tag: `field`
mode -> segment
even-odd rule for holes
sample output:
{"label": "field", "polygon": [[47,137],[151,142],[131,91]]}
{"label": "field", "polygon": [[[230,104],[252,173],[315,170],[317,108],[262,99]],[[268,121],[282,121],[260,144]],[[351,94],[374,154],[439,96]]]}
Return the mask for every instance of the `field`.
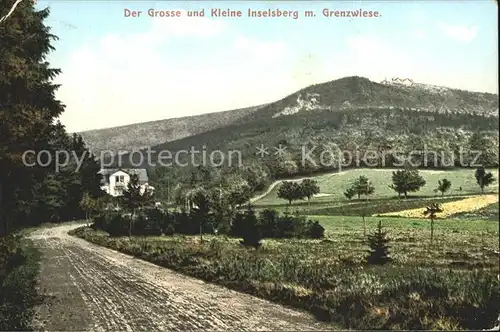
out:
{"label": "field", "polygon": [[498,304],[498,223],[490,221],[465,220],[458,222],[447,220],[436,222],[435,239],[432,247],[429,242],[429,221],[420,219],[388,218],[366,218],[368,231],[373,232],[377,221],[381,219],[391,241],[392,263],[383,267],[369,266],[364,263],[368,247],[363,239],[363,224],[359,217],[314,216],[326,227],[326,238],[322,240],[264,240],[262,248],[258,251],[243,249],[238,244],[238,240],[221,236],[206,236],[202,244],[196,236],[175,236],[120,238],[109,238],[106,233],[85,228],[78,229],[73,233],[92,242],[115,249],[198,278],[285,304],[306,309],[322,320],[331,321],[345,328],[365,329],[369,328],[392,329],[479,329],[492,327],[500,308]]}
{"label": "field", "polygon": [[[347,171],[319,175],[313,179],[317,181],[320,188],[320,195],[311,199],[311,208],[317,208],[326,206],[332,203],[345,204],[349,204],[343,193],[355,179],[361,175],[367,176],[371,181],[375,187],[375,192],[369,199],[385,199],[396,198],[397,194],[389,187],[393,170],[389,169],[355,169]],[[442,195],[433,191],[437,186],[438,180],[445,178],[451,181],[452,185],[451,189],[445,196],[455,196],[476,195],[482,193],[476,182],[473,169],[458,169],[449,171],[433,170],[421,170],[420,173],[423,176],[427,183],[421,190],[415,193],[410,193],[410,197],[417,197],[438,198]],[[277,186],[270,193],[256,203],[257,206],[262,207],[281,206],[287,204],[284,200],[277,197]],[[485,188],[485,193],[489,192],[494,193],[498,193],[498,186],[495,182],[490,188]],[[303,201],[301,202],[294,202],[292,206],[302,207],[307,208],[308,203]],[[486,171],[492,172],[496,179],[498,179],[498,169],[490,169]]]}
{"label": "field", "polygon": [[[309,202],[294,203],[292,208],[319,222],[325,229],[325,238],[320,240],[302,239],[264,239],[262,247],[257,251],[240,247],[239,239],[205,234],[203,243],[198,236],[179,235],[152,237],[114,238],[102,231],[85,228],[76,229],[72,234],[93,242],[152,262],[188,275],[284,304],[306,309],[318,318],[348,329],[485,329],[494,326],[499,311],[499,244],[498,201],[496,183],[487,190],[490,194],[479,195],[480,189],[476,184],[473,170],[456,170],[447,172],[421,171],[428,184],[418,194],[407,199],[400,199],[389,189],[391,170],[355,170],[344,173],[316,176],[323,194]],[[379,221],[387,233],[391,262],[383,267],[365,263],[369,248],[364,233],[373,234]],[[375,183],[376,193],[368,201],[346,200],[342,193],[350,182],[360,175],[367,175]],[[439,201],[449,211],[434,223],[434,239],[430,241],[430,220],[421,218],[424,207],[431,201]],[[276,197],[276,189],[256,202],[257,210],[271,208],[290,210],[285,201]],[[450,195],[436,195],[433,190],[438,180],[446,177],[451,180],[453,189]],[[411,217],[373,216],[398,211],[414,211]],[[463,187],[459,193],[455,187]],[[360,217],[362,210],[366,218]]]}
{"label": "field", "polygon": [[[480,195],[472,196],[458,200],[449,202],[444,202],[441,206],[443,211],[436,214],[436,218],[443,218],[450,217],[456,214],[467,212],[471,212],[485,208],[491,205],[498,204],[498,195],[491,194],[489,195]],[[391,216],[415,218],[421,217],[420,218],[424,217],[421,208],[415,208],[417,209],[412,209],[395,212],[391,212],[379,214],[379,215],[384,216]]]}

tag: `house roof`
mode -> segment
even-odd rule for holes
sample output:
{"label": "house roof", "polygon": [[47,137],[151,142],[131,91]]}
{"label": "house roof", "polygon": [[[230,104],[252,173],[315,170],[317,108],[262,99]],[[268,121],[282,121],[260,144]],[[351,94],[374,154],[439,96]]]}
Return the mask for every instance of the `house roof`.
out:
{"label": "house roof", "polygon": [[116,168],[112,169],[101,169],[98,173],[104,176],[111,175],[119,171],[122,171],[130,175],[134,174],[138,175],[139,181],[140,183],[148,182],[148,177],[146,169],[129,169]]}

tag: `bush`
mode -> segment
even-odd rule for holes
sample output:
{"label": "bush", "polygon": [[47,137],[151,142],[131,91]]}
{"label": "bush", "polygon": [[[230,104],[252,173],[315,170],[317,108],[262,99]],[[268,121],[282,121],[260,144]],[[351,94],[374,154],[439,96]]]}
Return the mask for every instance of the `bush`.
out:
{"label": "bush", "polygon": [[267,238],[273,238],[278,231],[279,215],[279,211],[271,209],[266,209],[259,213],[259,226],[261,231],[262,237]]}
{"label": "bush", "polygon": [[243,240],[239,242],[244,246],[253,247],[257,250],[261,245],[261,237],[260,230],[258,224],[258,220],[253,210],[249,208],[245,215],[244,221]]}
{"label": "bush", "polygon": [[103,230],[107,232],[112,236],[124,236],[128,235],[129,223],[129,218],[124,216],[119,212],[106,212],[99,216],[95,220],[95,227]]}
{"label": "bush", "polygon": [[245,230],[245,225],[246,217],[245,213],[237,212],[234,217],[233,220],[230,230],[230,235],[234,237],[243,237]]}
{"label": "bush", "polygon": [[320,222],[316,221],[312,221],[310,219],[308,222],[307,229],[307,233],[308,237],[312,238],[319,239],[324,237],[324,232],[325,230],[323,226],[318,223]]}
{"label": "bush", "polygon": [[142,236],[158,236],[162,234],[162,230],[159,225],[158,219],[149,218],[148,213],[140,213],[134,221],[132,225],[132,234]]}
{"label": "bush", "polygon": [[[156,209],[145,209],[138,212],[132,226],[132,234],[145,236],[149,235],[156,236],[162,234],[171,235],[175,233],[180,234],[191,235],[200,234],[200,217],[195,214],[189,214],[185,212],[168,212]],[[280,215],[277,210],[267,209],[261,212],[257,218],[256,225],[262,238],[323,238],[324,228],[316,221],[308,220],[303,216],[288,214]],[[128,236],[129,219],[118,212],[107,212],[95,217],[93,228],[104,230],[112,236]],[[230,228],[218,228],[218,234],[242,238],[246,235],[247,230],[254,228],[248,228],[248,212],[238,212],[234,216]],[[201,222],[203,233],[213,234],[218,223],[215,214],[207,214]]]}

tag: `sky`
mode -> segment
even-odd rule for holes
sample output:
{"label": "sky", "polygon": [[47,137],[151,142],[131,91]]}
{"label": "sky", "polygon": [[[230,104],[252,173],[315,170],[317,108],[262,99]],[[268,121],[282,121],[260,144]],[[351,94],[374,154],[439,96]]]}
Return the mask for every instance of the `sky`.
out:
{"label": "sky", "polygon": [[[497,4],[492,0],[460,1],[325,1],[239,1],[196,1],[174,2],[71,0],[38,0],[37,8],[50,7],[51,13],[46,22],[59,39],[52,44],[56,49],[48,58],[52,66],[63,71],[55,81],[61,85],[56,95],[67,107],[60,119],[69,132],[74,132],[253,106],[278,100],[306,86],[354,75],[365,77],[377,82],[391,77],[410,78],[417,82],[475,91],[498,93],[498,59]],[[299,17],[258,18],[246,16],[248,10],[279,9],[283,11],[298,11]],[[327,17],[322,13],[325,8],[330,11],[341,10],[378,11],[378,17]],[[218,8],[224,10],[242,10],[242,17],[213,17],[210,10]],[[152,17],[148,15],[149,8],[158,11],[181,10],[181,17]],[[187,17],[187,11],[205,10],[205,17]],[[125,9],[143,12],[138,17],[125,17]],[[313,11],[316,17],[305,17],[304,11]]]}

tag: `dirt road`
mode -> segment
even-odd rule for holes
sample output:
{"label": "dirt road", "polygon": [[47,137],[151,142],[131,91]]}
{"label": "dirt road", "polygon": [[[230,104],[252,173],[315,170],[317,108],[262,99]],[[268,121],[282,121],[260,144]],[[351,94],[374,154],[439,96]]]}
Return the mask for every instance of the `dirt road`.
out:
{"label": "dirt road", "polygon": [[60,330],[123,331],[208,330],[331,330],[331,327],[318,322],[308,314],[290,309],[247,295],[181,275],[169,270],[112,250],[91,244],[83,240],[67,235],[68,230],[79,226],[65,225],[52,228],[43,229],[32,233],[31,237],[43,253],[40,280],[41,292],[46,298],[45,303],[39,307],[37,314],[37,329],[48,331]]}

